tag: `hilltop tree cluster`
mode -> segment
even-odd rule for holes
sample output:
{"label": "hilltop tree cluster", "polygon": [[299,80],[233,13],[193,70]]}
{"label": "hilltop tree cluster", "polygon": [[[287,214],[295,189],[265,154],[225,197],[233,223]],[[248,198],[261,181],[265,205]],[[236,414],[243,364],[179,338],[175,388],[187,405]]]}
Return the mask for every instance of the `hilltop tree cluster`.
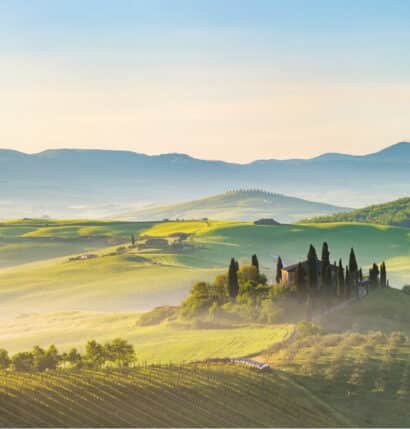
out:
{"label": "hilltop tree cluster", "polygon": [[87,342],[84,354],[80,354],[75,347],[68,352],[60,353],[53,344],[46,349],[36,346],[30,351],[21,352],[17,353],[10,357],[8,351],[4,349],[0,349],[0,369],[8,369],[17,371],[36,372],[40,372],[62,368],[100,368],[108,366],[123,367],[128,367],[131,363],[135,361],[135,354],[133,346],[125,340],[120,338],[117,338],[108,343],[101,344],[93,340]]}
{"label": "hilltop tree cluster", "polygon": [[213,282],[199,282],[194,285],[189,296],[182,304],[179,314],[184,318],[192,318],[206,316],[212,319],[218,316],[231,317],[240,315],[241,319],[265,321],[271,320],[273,313],[277,314],[283,312],[284,304],[288,310],[290,300],[299,303],[305,303],[306,313],[311,317],[313,305],[325,308],[334,305],[345,299],[358,298],[362,295],[368,293],[369,289],[380,287],[388,287],[386,268],[384,261],[380,266],[374,263],[370,269],[369,276],[364,277],[363,272],[359,267],[353,247],[350,252],[347,266],[343,265],[342,259],[335,263],[330,263],[330,253],[328,245],[325,241],[322,246],[321,258],[318,257],[314,246],[310,244],[306,261],[298,263],[292,274],[292,279],[283,279],[283,263],[281,256],[277,258],[275,279],[273,284],[268,284],[266,276],[260,272],[260,265],[257,255],[252,255],[250,264],[240,265],[236,258],[231,258],[226,274],[218,275]]}
{"label": "hilltop tree cluster", "polygon": [[[342,259],[331,264],[330,259],[330,252],[327,242],[324,242],[322,246],[321,259],[318,258],[316,250],[314,246],[310,245],[307,256],[306,262],[298,264],[294,275],[294,281],[288,286],[300,297],[305,297],[310,294],[320,297],[328,298],[333,297],[349,299],[353,297],[359,297],[360,287],[364,289],[365,293],[368,293],[370,287],[372,289],[379,287],[384,288],[388,286],[386,266],[383,261],[379,267],[375,262],[371,267],[367,278],[364,277],[362,268],[359,268],[353,247],[350,251],[348,260],[348,264],[344,266]],[[280,256],[278,259],[276,279],[279,283],[282,279],[282,262]]]}

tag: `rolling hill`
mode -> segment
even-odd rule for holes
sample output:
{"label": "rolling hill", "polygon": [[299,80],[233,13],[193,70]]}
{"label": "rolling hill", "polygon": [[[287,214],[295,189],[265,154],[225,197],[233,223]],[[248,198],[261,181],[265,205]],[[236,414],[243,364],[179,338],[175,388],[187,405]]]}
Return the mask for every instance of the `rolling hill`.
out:
{"label": "rolling hill", "polygon": [[0,215],[2,219],[22,216],[39,217],[46,215],[53,217],[106,217],[143,208],[151,204],[167,204],[207,197],[234,189],[259,189],[291,195],[316,201],[350,207],[358,207],[408,195],[410,179],[410,143],[402,142],[376,153],[363,156],[327,154],[311,159],[261,160],[243,164],[195,159],[185,154],[167,154],[152,156],[132,152],[95,150],[49,150],[35,154],[27,154],[10,150],[0,150]]}
{"label": "rolling hill", "polygon": [[367,223],[391,225],[403,227],[410,227],[410,199],[409,197],[382,204],[374,205],[364,208],[342,213],[338,213],[333,215],[315,217],[309,220],[302,222],[311,222],[315,223],[322,222],[360,222]]}
{"label": "rolling hill", "polygon": [[[0,270],[0,314],[5,317],[28,312],[48,312],[72,310],[95,311],[136,311],[149,309],[157,305],[179,304],[195,281],[208,280],[225,270],[231,257],[237,257],[240,263],[249,263],[250,255],[257,253],[262,270],[272,282],[276,256],[281,255],[286,265],[305,258],[309,244],[314,244],[318,250],[324,240],[329,243],[332,261],[342,257],[346,262],[350,247],[354,247],[360,265],[366,270],[370,263],[385,260],[391,285],[400,287],[409,281],[409,234],[407,228],[355,223],[331,223],[296,225],[255,225],[249,222],[205,221],[165,222],[151,223],[103,222],[91,227],[89,223],[57,221],[53,223],[26,225],[27,221],[5,224],[1,227],[0,260],[9,255],[11,243],[14,249],[12,266]],[[79,247],[94,246],[91,250],[96,257],[90,259],[70,261],[65,251],[65,243],[72,249],[74,244]],[[24,249],[28,242],[34,252],[45,244],[48,250],[36,257],[38,261],[27,263],[25,252],[19,252],[18,248]],[[135,233],[138,237],[136,248],[128,248],[130,233]],[[147,238],[162,238],[151,247],[145,245]],[[172,244],[182,236],[186,238],[180,243]]]}
{"label": "rolling hill", "polygon": [[348,210],[348,209],[327,204],[313,202],[298,198],[256,190],[231,191],[223,194],[189,202],[141,210],[124,214],[116,217],[122,219],[141,221],[147,220],[152,221],[157,221],[165,219],[199,219],[206,218],[226,220],[256,220],[262,218],[273,218],[281,223],[290,223],[311,216],[322,214],[329,214]]}

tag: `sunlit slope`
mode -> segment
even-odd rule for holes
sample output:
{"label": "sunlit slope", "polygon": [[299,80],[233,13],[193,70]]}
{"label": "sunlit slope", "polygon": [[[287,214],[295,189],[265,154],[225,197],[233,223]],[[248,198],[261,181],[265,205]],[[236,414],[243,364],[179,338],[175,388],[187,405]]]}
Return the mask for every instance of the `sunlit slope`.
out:
{"label": "sunlit slope", "polygon": [[291,335],[294,329],[293,325],[280,325],[270,326],[252,325],[247,327],[218,329],[199,329],[185,328],[177,324],[167,323],[148,327],[137,326],[138,315],[132,312],[106,313],[63,312],[48,314],[37,314],[22,316],[12,320],[4,321],[0,324],[0,345],[12,353],[20,351],[30,350],[34,345],[46,347],[53,342],[59,349],[67,351],[73,346],[83,351],[86,342],[91,339],[95,339],[101,342],[109,341],[116,337],[123,337],[133,344],[139,361],[153,363],[161,362],[165,363],[172,362],[177,363],[216,357],[236,357],[254,354],[266,349]]}
{"label": "sunlit slope", "polygon": [[2,373],[0,379],[0,425],[10,427],[45,427],[223,427],[310,426],[323,427],[348,425],[349,421],[316,396],[283,375],[272,373],[263,373],[239,366],[215,364],[162,367],[143,367],[123,372],[115,371],[108,373],[100,371],[54,371],[44,374]]}
{"label": "sunlit slope", "polygon": [[[391,284],[399,288],[409,281],[410,238],[408,229],[404,228],[349,223],[296,225],[258,226],[251,223],[219,222],[165,222],[167,223],[126,225],[117,242],[129,245],[129,235],[134,232],[142,236],[169,237],[182,232],[189,235],[182,248],[142,249],[126,249],[125,253],[117,254],[115,248],[102,248],[94,252],[99,256],[95,259],[71,262],[65,257],[20,266],[0,271],[0,309],[3,316],[22,312],[76,310],[98,311],[143,310],[161,304],[178,304],[196,280],[210,280],[216,274],[225,270],[230,258],[234,256],[242,263],[248,263],[253,252],[257,254],[263,271],[273,280],[274,257],[281,255],[285,263],[292,263],[304,258],[309,244],[314,244],[319,252],[323,241],[328,241],[333,261],[342,256],[346,264],[350,247],[354,247],[360,265],[366,270],[369,264],[386,260]],[[52,231],[47,227],[46,231],[36,230],[35,234],[62,234],[60,229]],[[41,249],[42,239],[36,238],[36,246]]]}
{"label": "sunlit slope", "polygon": [[380,332],[374,332],[366,335],[350,334],[315,336],[300,339],[278,352],[259,357],[285,373],[293,380],[325,400],[327,404],[349,418],[354,427],[410,427],[410,410],[408,403],[410,396],[410,344],[407,338],[398,333],[386,336]]}
{"label": "sunlit slope", "polygon": [[153,223],[139,222],[110,222],[79,220],[22,219],[0,222],[0,268],[18,265],[25,263],[90,251],[129,240],[131,234],[137,234],[141,231],[153,225]]}
{"label": "sunlit slope", "polygon": [[282,223],[289,223],[311,216],[331,214],[348,210],[342,207],[326,204],[259,190],[242,190],[228,192],[210,197],[178,204],[150,208],[124,214],[121,218],[132,220],[161,220],[166,218],[173,219],[179,218],[186,219],[199,219],[204,218],[234,220],[254,220],[262,218],[273,218]]}

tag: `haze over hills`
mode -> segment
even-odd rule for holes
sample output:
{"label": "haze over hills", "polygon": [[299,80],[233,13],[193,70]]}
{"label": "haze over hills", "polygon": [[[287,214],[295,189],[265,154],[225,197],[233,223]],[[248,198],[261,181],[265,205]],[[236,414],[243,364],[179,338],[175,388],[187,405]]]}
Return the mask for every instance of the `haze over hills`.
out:
{"label": "haze over hills", "polygon": [[403,198],[387,203],[369,206],[362,209],[353,210],[353,211],[326,216],[315,217],[303,222],[310,222],[314,223],[321,222],[358,222],[389,225],[405,227],[410,227],[410,197],[406,198]]}
{"label": "haze over hills", "polygon": [[342,207],[308,201],[303,199],[257,190],[238,190],[206,198],[173,205],[162,206],[126,213],[118,217],[122,219],[139,221],[146,220],[179,219],[197,219],[206,218],[226,220],[256,220],[262,218],[273,218],[281,223],[290,223],[309,216],[309,212],[313,216],[321,214],[330,214],[349,210]]}
{"label": "haze over hills", "polygon": [[361,156],[327,154],[310,159],[274,160],[258,160],[245,165],[219,161],[199,160],[183,154],[168,154],[153,156],[123,151],[89,150],[50,150],[31,155],[11,150],[0,150],[0,218],[48,215],[54,217],[100,217],[111,216],[155,204],[168,204],[211,196],[232,189],[259,189],[342,206],[357,207],[386,201],[408,195],[410,180],[410,143],[403,142],[389,147],[377,153]]}

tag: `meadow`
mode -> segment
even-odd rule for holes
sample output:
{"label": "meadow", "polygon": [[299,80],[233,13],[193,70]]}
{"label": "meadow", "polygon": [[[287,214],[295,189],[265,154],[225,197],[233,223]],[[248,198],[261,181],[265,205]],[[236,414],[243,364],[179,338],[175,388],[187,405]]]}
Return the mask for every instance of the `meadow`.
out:
{"label": "meadow", "polygon": [[237,357],[250,355],[260,352],[289,337],[295,328],[291,325],[278,325],[272,326],[256,325],[248,325],[234,328],[216,329],[196,328],[175,323],[165,323],[153,326],[137,326],[138,315],[134,312],[126,313],[101,313],[63,312],[63,313],[23,315],[11,321],[3,322],[0,326],[0,346],[12,353],[29,350],[35,345],[46,347],[51,344],[55,344],[60,351],[67,351],[74,346],[82,352],[86,341],[93,339],[103,342],[119,337],[124,338],[134,345],[138,361],[152,363],[179,363],[212,358]]}
{"label": "meadow", "polygon": [[[406,228],[351,223],[265,226],[244,222],[202,221],[159,222],[155,223],[29,220],[3,223],[0,227],[0,261],[12,261],[13,266],[0,270],[0,312],[3,318],[27,312],[50,312],[70,310],[97,311],[137,311],[149,309],[160,304],[179,304],[196,280],[211,280],[217,273],[224,272],[231,257],[235,256],[242,263],[249,263],[250,254],[257,253],[263,272],[273,281],[275,256],[281,255],[285,264],[295,262],[305,257],[308,245],[312,242],[319,250],[323,240],[329,243],[332,260],[343,256],[345,264],[350,247],[354,247],[360,265],[366,270],[369,264],[386,260],[391,285],[398,288],[409,281],[410,235]],[[172,238],[181,233],[188,235],[181,248],[128,248],[131,234],[141,237],[159,237]],[[70,262],[67,254],[80,254],[91,249],[98,257],[94,259]],[[41,261],[27,263],[34,256]],[[15,249],[10,257],[10,245]],[[73,246],[78,249],[82,252],[73,252]],[[126,250],[118,253],[118,246]]]}

